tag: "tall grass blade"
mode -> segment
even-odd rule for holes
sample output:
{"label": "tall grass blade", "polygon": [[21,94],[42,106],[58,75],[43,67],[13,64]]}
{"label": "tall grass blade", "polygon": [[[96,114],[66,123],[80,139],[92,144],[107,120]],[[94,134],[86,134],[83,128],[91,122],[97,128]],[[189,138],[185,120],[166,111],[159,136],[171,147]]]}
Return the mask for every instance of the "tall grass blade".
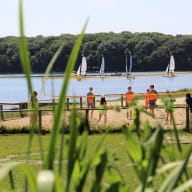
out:
{"label": "tall grass blade", "polygon": [[11,189],[14,190],[15,188],[14,180],[13,176],[13,172],[11,170],[9,173],[9,178],[11,186]]}
{"label": "tall grass blade", "polygon": [[187,188],[188,190],[191,186],[192,188],[192,179],[189,180],[182,184],[171,192],[178,192],[187,191]]}
{"label": "tall grass blade", "polygon": [[48,76],[52,70],[53,67],[55,62],[56,62],[56,61],[58,57],[62,51],[65,45],[65,43],[63,42],[58,49],[52,58],[49,64],[48,63],[48,67],[46,69],[45,73],[45,77],[49,77]]}
{"label": "tall grass blade", "polygon": [[70,182],[71,182],[71,178],[75,162],[76,158],[75,160],[76,145],[78,136],[77,124],[76,111],[74,107],[73,109],[72,117],[71,119],[70,130],[69,145],[68,149],[68,153],[67,160],[68,158],[67,165],[67,175],[66,188],[66,192],[70,191],[69,190]]}
{"label": "tall grass blade", "polygon": [[37,187],[36,174],[34,169],[26,164],[20,164],[20,167],[24,173],[31,188],[30,187],[30,191],[35,192],[37,191]]}
{"label": "tall grass blade", "polygon": [[20,52],[20,56],[22,68],[26,76],[27,83],[29,94],[31,94],[33,89],[32,89],[31,72],[31,68],[28,49],[26,38],[24,32],[23,14],[22,0],[20,0],[19,6],[19,10],[20,26],[20,44],[19,48]]}
{"label": "tall grass blade", "polygon": [[178,185],[178,181],[179,182],[182,175],[185,171],[188,161],[192,151],[192,145],[191,145],[185,156],[185,158],[182,163],[171,172],[167,178],[163,183],[159,189],[159,191],[157,192],[172,192],[174,188]]}
{"label": "tall grass blade", "polygon": [[16,162],[10,162],[4,165],[4,166],[0,168],[0,182],[6,177],[13,168],[17,167],[20,163]]}
{"label": "tall grass blade", "polygon": [[2,182],[2,181],[9,173],[11,171],[15,168],[18,167],[20,167],[28,180],[31,187],[31,191],[33,192],[37,192],[37,190],[36,175],[33,169],[29,166],[25,164],[23,164],[16,162],[8,162],[10,163],[6,163],[3,167],[0,168],[0,182]]}
{"label": "tall grass blade", "polygon": [[96,192],[101,191],[101,182],[106,168],[107,162],[107,152],[105,151],[98,153],[94,160],[95,168],[95,179],[91,189],[91,192]]}
{"label": "tall grass blade", "polygon": [[163,138],[163,130],[162,128],[158,128],[152,136],[150,140],[151,141],[150,144],[152,147],[150,155],[149,160],[151,160],[149,166],[149,174],[150,176],[154,176],[156,172],[157,168],[157,165],[160,158],[160,154],[162,146]]}
{"label": "tall grass blade", "polygon": [[46,160],[45,167],[49,169],[53,169],[53,163],[55,156],[54,152],[55,154],[56,145],[58,140],[59,130],[61,129],[62,125],[62,115],[65,108],[65,99],[69,82],[70,80],[70,75],[74,67],[77,57],[79,51],[84,35],[83,35],[85,31],[88,21],[86,21],[86,22],[80,35],[79,35],[77,40],[74,46],[68,62],[67,67],[65,71],[65,81],[64,81],[62,86],[58,104],[56,108],[56,110],[54,116],[53,128],[52,129],[50,141],[49,145],[47,158]]}
{"label": "tall grass blade", "polygon": [[45,95],[45,91],[46,79],[49,75],[50,74],[55,63],[57,59],[62,51],[64,46],[65,46],[65,43],[63,42],[58,49],[52,58],[47,67],[45,73],[44,78],[42,78],[42,86],[43,84],[41,91],[43,94],[44,95]]}
{"label": "tall grass blade", "polygon": [[[27,83],[28,89],[28,98],[29,100],[29,95],[32,95],[32,89],[31,72],[31,68],[28,49],[26,38],[24,32],[23,15],[23,13],[22,0],[20,0],[19,3],[19,10],[20,28],[20,47],[19,45],[20,56],[22,68],[26,76]],[[34,124],[31,128],[30,132],[29,139],[27,147],[27,161],[29,158],[30,150],[32,142],[34,131]],[[33,100],[32,102],[34,102]]]}

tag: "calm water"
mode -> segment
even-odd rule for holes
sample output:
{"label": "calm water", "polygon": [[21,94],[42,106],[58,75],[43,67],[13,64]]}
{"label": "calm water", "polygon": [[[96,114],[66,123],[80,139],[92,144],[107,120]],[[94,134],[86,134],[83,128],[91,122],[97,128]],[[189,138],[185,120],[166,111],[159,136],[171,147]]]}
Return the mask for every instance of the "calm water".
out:
{"label": "calm water", "polygon": [[[141,77],[137,77],[131,80],[124,77],[117,78],[93,79],[84,79],[78,82],[76,79],[72,79],[69,86],[68,95],[77,95],[75,96],[85,95],[88,91],[88,89],[91,85],[94,89],[94,94],[102,95],[113,94],[124,94],[127,90],[127,86],[132,86],[134,92],[139,93],[144,93],[150,84],[154,84],[157,91],[160,92],[165,92],[166,90],[175,91],[184,88],[192,88],[192,74],[184,74],[182,75],[178,75],[171,78],[159,76]],[[26,80],[23,75],[0,75],[0,88],[1,86],[0,102],[16,102],[27,101],[28,96],[27,91]],[[47,80],[45,85],[46,95],[59,95],[60,90],[62,81],[62,79],[54,79],[50,80]],[[34,75],[34,77],[32,78],[34,90],[38,91],[39,94],[38,97],[39,100],[46,100],[52,97],[44,96],[42,92],[42,82],[41,75]],[[148,74],[146,73],[134,73],[135,75],[140,74]],[[151,72],[154,73],[161,73],[159,72]]]}

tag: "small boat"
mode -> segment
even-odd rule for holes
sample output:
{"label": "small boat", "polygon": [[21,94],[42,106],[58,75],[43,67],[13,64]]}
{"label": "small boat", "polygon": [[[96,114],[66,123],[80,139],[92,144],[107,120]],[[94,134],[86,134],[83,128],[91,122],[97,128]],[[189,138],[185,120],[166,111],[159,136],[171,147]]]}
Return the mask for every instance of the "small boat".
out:
{"label": "small boat", "polygon": [[127,58],[127,54],[126,57],[126,70],[127,78],[135,78],[132,74],[131,76],[133,63],[132,55],[130,53],[129,60],[129,71],[128,69]]}
{"label": "small boat", "polygon": [[85,76],[87,71],[87,64],[86,57],[82,55],[82,61],[77,71],[76,75],[79,76]]}
{"label": "small boat", "polygon": [[105,62],[103,54],[102,56],[102,60],[100,70],[100,75],[103,75],[105,70]]}
{"label": "small boat", "polygon": [[170,77],[174,76],[175,70],[175,60],[173,55],[171,53],[170,60],[170,61],[166,68],[165,73],[166,75],[164,76],[172,76]]}

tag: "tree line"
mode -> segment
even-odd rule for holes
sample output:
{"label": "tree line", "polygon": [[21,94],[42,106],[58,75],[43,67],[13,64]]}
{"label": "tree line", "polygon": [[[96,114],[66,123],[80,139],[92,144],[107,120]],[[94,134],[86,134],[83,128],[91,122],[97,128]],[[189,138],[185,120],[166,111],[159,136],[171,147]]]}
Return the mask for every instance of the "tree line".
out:
{"label": "tree line", "polygon": [[[133,58],[133,71],[164,71],[169,62],[170,54],[174,54],[176,66],[176,71],[187,71],[192,70],[192,35],[176,35],[176,36],[157,33],[133,33],[125,31],[120,33],[104,33],[86,34],[76,64],[75,69],[76,71],[81,61],[82,54],[86,57],[88,65],[88,72],[98,72],[101,64],[101,56],[104,55],[105,61],[106,72],[125,72],[126,54],[128,59],[130,54],[131,54]],[[77,37],[76,35],[66,34],[58,36],[52,36],[46,37],[42,36],[30,37],[27,38],[30,55],[32,69],[33,73],[40,73],[44,72],[51,59],[61,43],[64,43],[64,47],[55,64],[52,72],[62,72],[64,71],[73,46]],[[22,73],[19,54],[19,37],[8,37],[0,38],[0,73]],[[127,62],[129,63],[129,58]]]}

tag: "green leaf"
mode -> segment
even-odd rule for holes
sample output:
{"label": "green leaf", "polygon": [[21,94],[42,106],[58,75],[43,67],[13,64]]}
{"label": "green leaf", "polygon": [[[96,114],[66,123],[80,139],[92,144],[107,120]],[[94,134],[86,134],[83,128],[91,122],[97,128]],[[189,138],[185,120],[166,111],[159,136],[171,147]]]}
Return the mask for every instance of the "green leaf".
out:
{"label": "green leaf", "polygon": [[70,80],[70,75],[74,67],[77,57],[79,51],[84,35],[83,36],[86,27],[87,25],[87,20],[83,28],[82,32],[79,36],[74,46],[69,59],[65,72],[65,79],[62,86],[60,95],[58,103],[54,116],[53,128],[52,129],[50,141],[49,145],[47,158],[46,162],[45,167],[49,169],[53,169],[53,163],[55,158],[55,154],[54,154],[56,147],[58,139],[59,131],[61,129],[62,125],[62,115],[65,108],[65,99],[69,82]]}
{"label": "green leaf", "polygon": [[190,147],[185,156],[185,158],[181,164],[182,165],[179,165],[171,172],[167,178],[160,187],[158,192],[172,192],[174,188],[178,185],[178,181],[179,182],[182,175],[185,171],[188,161],[192,151],[192,145],[190,145]]}
{"label": "green leaf", "polygon": [[151,147],[149,161],[150,161],[149,165],[148,174],[150,176],[156,175],[155,174],[157,167],[158,162],[160,158],[160,154],[162,146],[163,138],[163,130],[160,126],[159,128],[157,128],[155,132],[149,140],[149,144]]}
{"label": "green leaf", "polygon": [[106,168],[107,160],[107,152],[105,151],[101,151],[103,152],[99,152],[95,158],[93,164],[94,162],[95,168],[95,179],[91,189],[91,192],[96,192],[101,190],[101,182]]}
{"label": "green leaf", "polygon": [[138,140],[134,138],[133,137],[131,133],[128,129],[125,128],[123,132],[124,132],[124,134],[127,144],[127,149],[129,154],[134,161],[139,162],[141,161],[142,157],[142,152],[140,144],[136,141]]}
{"label": "green leaf", "polygon": [[76,120],[77,120],[76,116],[76,112],[75,107],[73,108],[72,117],[70,123],[70,135],[69,140],[68,155],[67,160],[68,158],[67,167],[67,174],[66,191],[70,190],[69,189],[70,181],[71,181],[71,177],[73,170],[76,159],[77,161],[76,157],[75,152],[76,154],[76,146],[78,135],[77,124]]}

